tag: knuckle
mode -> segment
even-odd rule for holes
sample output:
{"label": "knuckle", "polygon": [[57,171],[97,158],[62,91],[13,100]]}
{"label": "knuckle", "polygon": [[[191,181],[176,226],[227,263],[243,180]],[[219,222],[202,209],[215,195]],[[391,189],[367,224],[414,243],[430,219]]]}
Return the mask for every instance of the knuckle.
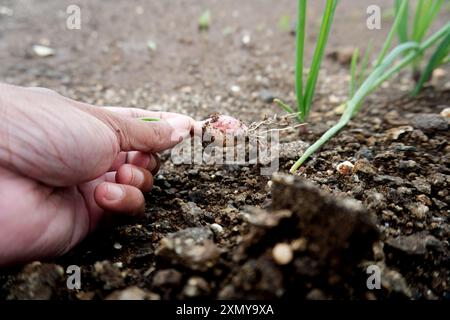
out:
{"label": "knuckle", "polygon": [[127,133],[129,131],[128,128],[128,124],[125,122],[120,120],[120,119],[113,117],[107,116],[106,119],[108,125],[112,130],[115,135],[118,142],[121,148],[121,149],[125,151],[130,150],[131,146],[131,142],[129,137]]}

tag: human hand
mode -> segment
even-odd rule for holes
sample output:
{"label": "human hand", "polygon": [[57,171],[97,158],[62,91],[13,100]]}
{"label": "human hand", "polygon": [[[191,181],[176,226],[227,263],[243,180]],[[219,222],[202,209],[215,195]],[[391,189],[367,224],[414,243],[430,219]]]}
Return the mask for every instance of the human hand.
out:
{"label": "human hand", "polygon": [[[48,89],[36,88],[25,88],[0,84],[0,266],[4,266],[44,258],[62,255],[79,243],[90,231],[94,230],[105,216],[119,214],[138,216],[144,213],[144,193],[151,190],[153,182],[153,175],[159,170],[159,160],[156,153],[173,147],[194,130],[196,123],[192,118],[174,113],[149,112],[141,109],[96,107],[68,99]],[[143,117],[161,118],[156,122],[144,122],[136,118]]]}

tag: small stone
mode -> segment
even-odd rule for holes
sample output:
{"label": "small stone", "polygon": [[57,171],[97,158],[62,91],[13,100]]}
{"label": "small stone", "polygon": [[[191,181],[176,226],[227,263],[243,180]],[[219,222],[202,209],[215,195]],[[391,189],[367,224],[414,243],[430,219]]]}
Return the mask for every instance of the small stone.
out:
{"label": "small stone", "polygon": [[353,47],[339,47],[334,50],[328,54],[328,57],[338,62],[343,65],[349,65],[351,62],[352,58],[355,48]]}
{"label": "small stone", "polygon": [[238,194],[235,198],[235,202],[236,204],[240,204],[245,203],[246,200],[248,195],[245,193],[242,193]]}
{"label": "small stone", "polygon": [[446,73],[445,69],[441,68],[436,68],[433,72],[433,78],[438,78],[436,79],[442,80],[442,79],[446,74]]}
{"label": "small stone", "polygon": [[193,202],[196,203],[202,201],[204,199],[205,195],[202,191],[198,190],[194,191],[193,191],[188,194],[188,199]]}
{"label": "small stone", "polygon": [[356,161],[353,167],[353,173],[358,173],[360,172],[369,175],[374,175],[376,174],[376,170],[374,166],[370,163],[370,161],[364,158],[363,158]]}
{"label": "small stone", "polygon": [[[415,129],[411,134],[411,138],[417,141],[423,142],[427,142],[429,139],[427,135],[421,130]],[[408,147],[412,149],[410,150],[405,150],[406,151],[416,151],[417,148],[413,147],[414,146],[410,146]],[[399,150],[399,151],[403,151],[403,150]]]}
{"label": "small stone", "polygon": [[148,40],[147,43],[147,48],[151,51],[155,51],[157,50],[157,46],[155,42],[151,40]]}
{"label": "small stone", "polygon": [[10,16],[10,17],[14,15],[14,13],[13,9],[10,8],[5,6],[0,6],[0,15],[9,16]]}
{"label": "small stone", "polygon": [[306,299],[309,300],[325,300],[327,299],[325,295],[321,290],[317,289],[313,289],[306,295]]}
{"label": "small stone", "polygon": [[416,196],[416,199],[421,202],[425,205],[430,206],[432,205],[432,203],[430,199],[430,198],[423,194]]}
{"label": "small stone", "polygon": [[191,298],[203,296],[206,296],[210,291],[210,287],[206,280],[200,277],[195,276],[188,279],[186,286],[183,289],[183,293],[185,297]]}
{"label": "small stone", "polygon": [[99,261],[94,264],[94,274],[103,284],[103,289],[106,290],[117,289],[124,286],[124,279],[119,268],[115,267],[110,261],[104,260],[106,261]]}
{"label": "small stone", "polygon": [[127,288],[123,290],[119,290],[115,291],[106,297],[106,300],[160,300],[160,296],[157,294],[150,292],[144,290],[135,286],[132,286]]}
{"label": "small stone", "polygon": [[144,8],[140,6],[137,6],[135,9],[135,13],[138,15],[142,15],[144,12]]}
{"label": "small stone", "polygon": [[201,179],[206,181],[210,181],[212,177],[213,176],[204,172],[200,172],[199,175]]}
{"label": "small stone", "polygon": [[351,174],[354,167],[354,165],[349,161],[345,161],[337,165],[336,170],[342,175],[349,175]]}
{"label": "small stone", "polygon": [[427,177],[427,180],[434,186],[438,188],[444,188],[448,182],[449,184],[450,182],[450,176],[447,176],[441,173],[434,173]]}
{"label": "small stone", "polygon": [[450,119],[450,108],[448,107],[444,109],[443,109],[440,114],[443,118],[447,119],[448,122]]}
{"label": "small stone", "polygon": [[307,239],[305,238],[300,238],[293,241],[292,240],[291,246],[293,250],[301,252],[305,251],[307,248]]}
{"label": "small stone", "polygon": [[267,103],[272,103],[275,97],[273,93],[271,91],[264,89],[260,91],[258,95],[261,100]]}
{"label": "small stone", "polygon": [[200,227],[196,228],[188,228],[175,233],[170,234],[161,240],[159,245],[155,253],[157,257],[171,264],[177,265],[181,265],[192,270],[204,272],[213,267],[218,262],[221,252],[211,239],[213,238],[213,232],[208,227]]}
{"label": "small stone", "polygon": [[405,184],[404,179],[401,178],[401,177],[386,175],[379,175],[374,178],[375,183],[376,182],[385,183],[389,184],[398,185],[400,186]]}
{"label": "small stone", "polygon": [[426,133],[432,133],[438,131],[445,131],[447,130],[449,125],[447,120],[441,116],[437,114],[420,114],[422,115],[418,115],[414,118],[412,123],[414,127],[423,131]]}
{"label": "small stone", "polygon": [[339,115],[342,115],[345,111],[347,104],[345,103],[343,103],[339,105],[333,109],[334,112]]}
{"label": "small stone", "polygon": [[164,269],[166,270],[161,270],[157,271],[153,278],[153,282],[152,283],[154,287],[178,287],[180,284],[182,280],[182,274],[178,271],[174,269]]}
{"label": "small stone", "polygon": [[386,244],[390,247],[401,251],[409,255],[422,255],[426,254],[429,248],[438,248],[442,246],[441,242],[433,236],[427,234],[423,232],[406,236],[402,236],[395,238],[391,238],[386,240]]}
{"label": "small stone", "polygon": [[423,220],[426,218],[427,214],[429,211],[429,207],[421,203],[416,203],[411,205],[410,205],[409,209],[415,218],[419,220]]}
{"label": "small stone", "polygon": [[24,266],[21,271],[16,277],[16,281],[14,285],[11,289],[7,299],[22,300],[49,300],[57,296],[57,288],[59,288],[66,283],[64,270],[61,266],[54,264],[50,264],[38,262],[33,262]]}
{"label": "small stone", "polygon": [[80,291],[75,294],[75,295],[78,300],[86,301],[91,300],[95,297],[95,292],[93,291]]}
{"label": "small stone", "polygon": [[243,45],[246,46],[250,45],[251,41],[251,35],[247,33],[248,34],[245,34],[243,35],[241,40]]}
{"label": "small stone", "polygon": [[291,160],[298,159],[299,155],[303,153],[309,146],[309,144],[303,141],[299,140],[287,143],[281,143],[279,146],[279,159],[284,160]]}
{"label": "small stone", "polygon": [[180,207],[181,211],[181,214],[186,224],[192,227],[200,226],[201,224],[201,219],[204,213],[202,209],[194,202],[187,202],[187,203],[180,199],[177,199],[177,202]]}
{"label": "small stone", "polygon": [[203,215],[203,221],[204,221],[208,223],[214,223],[215,219],[215,217],[213,213],[209,212],[204,212]]}
{"label": "small stone", "polygon": [[292,249],[290,245],[285,243],[279,243],[277,244],[276,244],[272,251],[272,254],[273,258],[277,264],[282,265],[286,265],[290,263],[292,261],[293,257],[293,253]]}
{"label": "small stone", "polygon": [[[414,146],[410,146],[402,144],[399,144],[395,146],[394,149],[396,152],[414,152],[418,149]],[[412,133],[412,137],[414,137],[414,134],[418,132],[422,133],[423,137],[424,137],[427,139],[423,141],[428,141],[428,138],[421,132],[423,131],[418,130],[414,130]]]}
{"label": "small stone", "polygon": [[381,193],[372,191],[369,191],[365,193],[367,196],[365,200],[365,204],[368,209],[373,209],[380,210],[386,208],[386,204],[387,204],[385,196]]}
{"label": "small stone", "polygon": [[382,261],[385,259],[384,248],[384,244],[382,241],[378,241],[374,243],[373,248],[374,259],[377,261]]}
{"label": "small stone", "polygon": [[184,86],[179,90],[183,93],[188,94],[192,93],[192,87],[188,86]]}
{"label": "small stone", "polygon": [[399,127],[390,129],[385,132],[386,137],[390,140],[397,140],[404,134],[408,132],[412,132],[414,129],[413,127],[409,126],[401,126]]}
{"label": "small stone", "polygon": [[282,219],[292,216],[292,212],[288,210],[279,210],[269,213],[265,210],[257,208],[250,207],[245,209],[249,212],[243,214],[244,219],[252,225],[255,226],[264,228],[277,226]]}
{"label": "small stone", "polygon": [[223,234],[224,228],[220,225],[216,223],[214,223],[210,225],[211,230],[213,231],[216,236],[221,236],[219,235]]}
{"label": "small stone", "polygon": [[33,47],[32,48],[35,55],[41,57],[47,57],[52,56],[55,54],[55,50],[49,47],[40,45],[33,45]]}
{"label": "small stone", "polygon": [[241,88],[240,87],[236,85],[232,85],[230,88],[231,92],[236,93],[240,92],[241,90]]}
{"label": "small stone", "polygon": [[411,160],[400,160],[398,165],[399,169],[407,171],[409,170],[413,170],[418,168],[418,164],[415,161]]}
{"label": "small stone", "polygon": [[364,158],[368,160],[372,160],[373,159],[373,155],[372,151],[365,147],[363,147],[356,153],[356,157],[359,159],[364,159]]}
{"label": "small stone", "polygon": [[199,170],[195,169],[189,169],[191,170],[187,170],[189,171],[187,172],[190,177],[195,177],[199,175]]}
{"label": "small stone", "polygon": [[446,206],[447,208],[447,204],[446,203],[435,198],[432,199],[434,204],[441,210],[445,208]]}
{"label": "small stone", "polygon": [[428,195],[431,194],[431,186],[425,179],[418,177],[412,181],[412,183],[417,190],[423,193]]}
{"label": "small stone", "polygon": [[114,243],[113,247],[115,248],[113,249],[120,250],[122,249],[122,245],[119,243]]}
{"label": "small stone", "polygon": [[[329,102],[332,104],[337,104],[343,101],[346,98],[343,98],[333,94],[331,94],[328,98]],[[346,104],[341,104],[341,105],[345,112]]]}

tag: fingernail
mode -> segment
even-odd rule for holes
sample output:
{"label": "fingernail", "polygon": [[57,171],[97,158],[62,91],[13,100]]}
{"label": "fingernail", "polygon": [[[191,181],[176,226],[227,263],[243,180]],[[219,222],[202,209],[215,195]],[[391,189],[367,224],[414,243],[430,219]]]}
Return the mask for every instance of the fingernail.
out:
{"label": "fingernail", "polygon": [[112,201],[121,200],[124,196],[124,190],[120,186],[113,184],[108,184],[107,189],[105,196],[106,199]]}

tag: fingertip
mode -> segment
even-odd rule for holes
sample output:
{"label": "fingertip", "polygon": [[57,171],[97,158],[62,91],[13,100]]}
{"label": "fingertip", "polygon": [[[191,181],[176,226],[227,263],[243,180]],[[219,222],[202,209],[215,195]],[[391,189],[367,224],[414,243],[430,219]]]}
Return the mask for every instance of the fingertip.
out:
{"label": "fingertip", "polygon": [[153,185],[153,177],[148,170],[132,165],[128,164],[123,164],[118,170],[116,174],[116,183],[124,185],[129,185],[137,188],[144,192],[150,191]]}
{"label": "fingertip", "polygon": [[154,176],[157,174],[161,166],[161,162],[160,158],[158,154],[155,153],[150,155],[150,162],[148,167],[147,168],[152,174]]}
{"label": "fingertip", "polygon": [[123,200],[125,196],[125,192],[123,188],[119,185],[114,183],[106,182],[98,185],[95,191],[95,196],[103,202],[112,202],[112,203],[121,201]]}
{"label": "fingertip", "polygon": [[130,151],[128,155],[127,163],[130,164],[143,168],[148,168],[148,167],[151,163],[151,156],[150,154],[137,151]]}
{"label": "fingertip", "polygon": [[103,182],[96,187],[94,194],[95,201],[101,208],[107,211],[121,213],[133,216],[142,216],[145,210],[145,199],[141,191],[135,187],[127,185],[123,185],[107,182]]}

